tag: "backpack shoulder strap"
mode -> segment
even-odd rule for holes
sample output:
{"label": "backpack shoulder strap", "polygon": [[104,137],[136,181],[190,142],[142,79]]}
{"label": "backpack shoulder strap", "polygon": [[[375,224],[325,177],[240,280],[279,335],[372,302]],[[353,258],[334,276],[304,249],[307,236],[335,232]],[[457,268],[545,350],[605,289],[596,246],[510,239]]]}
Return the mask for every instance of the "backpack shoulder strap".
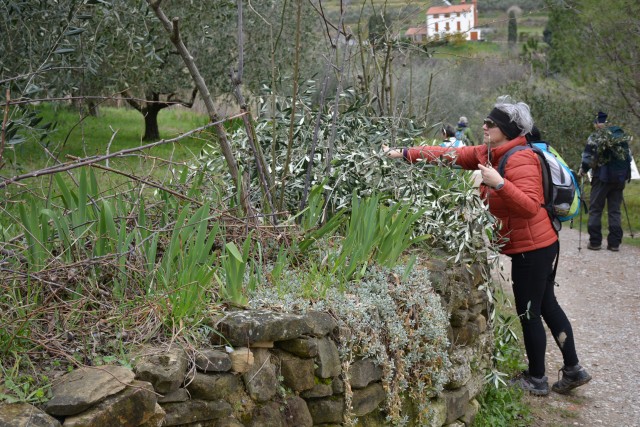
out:
{"label": "backpack shoulder strap", "polygon": [[501,176],[504,177],[504,174],[507,161],[513,154],[519,151],[532,148],[528,145],[524,146],[520,145],[510,149],[507,153],[506,152],[500,160],[498,167],[498,171]]}

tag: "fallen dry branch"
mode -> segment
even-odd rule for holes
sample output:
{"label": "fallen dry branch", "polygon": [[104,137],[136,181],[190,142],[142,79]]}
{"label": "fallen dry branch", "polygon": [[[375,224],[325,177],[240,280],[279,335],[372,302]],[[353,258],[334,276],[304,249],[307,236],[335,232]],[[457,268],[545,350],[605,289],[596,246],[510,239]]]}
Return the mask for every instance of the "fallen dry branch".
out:
{"label": "fallen dry branch", "polygon": [[7,187],[7,186],[29,178],[33,178],[45,175],[49,175],[74,169],[81,167],[95,164],[113,158],[123,157],[132,153],[144,151],[157,146],[167,144],[174,143],[212,127],[218,126],[224,122],[244,115],[246,113],[240,113],[215,122],[209,123],[205,125],[187,132],[171,139],[165,139],[152,143],[137,147],[122,150],[110,154],[98,156],[93,156],[69,163],[65,163],[47,168],[41,169],[0,181],[0,189]]}

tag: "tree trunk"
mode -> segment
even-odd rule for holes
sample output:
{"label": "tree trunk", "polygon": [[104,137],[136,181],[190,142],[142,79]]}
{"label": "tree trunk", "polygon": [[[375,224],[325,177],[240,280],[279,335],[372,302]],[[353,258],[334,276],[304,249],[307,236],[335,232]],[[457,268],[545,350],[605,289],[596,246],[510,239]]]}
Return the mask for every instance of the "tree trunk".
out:
{"label": "tree trunk", "polygon": [[159,104],[151,104],[141,110],[144,116],[145,126],[145,131],[143,139],[145,141],[155,141],[160,139],[159,127],[158,124],[158,115],[160,111],[163,107]]}
{"label": "tree trunk", "polygon": [[88,100],[87,103],[88,110],[87,112],[89,116],[94,117],[99,117],[100,110],[99,109],[99,104],[91,100]]}

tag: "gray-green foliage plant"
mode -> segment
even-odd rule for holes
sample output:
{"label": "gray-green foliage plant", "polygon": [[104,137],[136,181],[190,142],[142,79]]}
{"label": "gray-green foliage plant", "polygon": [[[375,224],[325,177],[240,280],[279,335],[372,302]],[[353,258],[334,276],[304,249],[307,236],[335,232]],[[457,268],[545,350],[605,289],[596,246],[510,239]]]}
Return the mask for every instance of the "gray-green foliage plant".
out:
{"label": "gray-green foliage plant", "polygon": [[290,312],[305,312],[309,310],[330,311],[338,321],[341,332],[339,339],[340,358],[347,370],[352,363],[361,358],[371,358],[383,368],[383,382],[387,395],[385,406],[389,425],[406,425],[408,418],[401,401],[408,399],[416,404],[419,425],[428,425],[431,416],[430,399],[440,392],[448,379],[447,370],[450,366],[447,335],[448,315],[441,303],[441,299],[431,286],[428,270],[414,269],[408,272],[404,268],[398,267],[391,269],[373,265],[366,269],[360,280],[351,284],[348,292],[341,292],[334,287],[328,288],[323,298],[307,299],[302,293],[306,272],[299,270],[285,271],[285,280],[281,281],[279,288],[265,285],[257,289],[255,297],[249,303],[252,308],[278,305]]}

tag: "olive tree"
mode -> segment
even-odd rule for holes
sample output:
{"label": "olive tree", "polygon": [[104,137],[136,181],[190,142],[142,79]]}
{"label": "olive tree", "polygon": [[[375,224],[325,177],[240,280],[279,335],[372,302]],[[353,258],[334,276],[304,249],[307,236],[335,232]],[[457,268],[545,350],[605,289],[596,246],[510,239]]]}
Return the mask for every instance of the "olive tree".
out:
{"label": "olive tree", "polygon": [[549,59],[551,71],[570,78],[580,89],[589,94],[593,103],[608,111],[619,120],[625,119],[637,125],[640,121],[640,70],[637,65],[640,57],[640,38],[637,31],[640,26],[640,6],[636,0],[612,0],[606,3],[593,0],[569,0],[563,1],[549,0],[550,16],[545,35],[546,40],[550,45]]}
{"label": "olive tree", "polygon": [[[115,0],[108,2],[93,0],[38,0],[8,0],[0,5],[0,41],[6,48],[0,60],[0,81],[14,81],[15,98],[33,95],[37,89],[46,97],[68,97],[86,101],[91,108],[100,99],[122,97],[145,117],[145,141],[159,138],[157,117],[160,110],[175,104],[192,106],[196,95],[195,86],[182,60],[147,3],[133,0]],[[236,34],[237,13],[235,1],[212,2],[167,2],[167,12],[172,17],[179,17],[181,36],[215,96],[229,92],[232,87],[230,74],[237,61],[238,50]],[[288,24],[296,11],[291,2],[276,0],[269,2],[258,2],[247,9],[245,21],[245,86],[256,92],[265,81],[288,81],[292,62],[288,60],[294,49],[292,41],[295,28]],[[307,44],[312,42],[309,29],[313,14],[305,12],[303,27]],[[304,58],[313,60],[312,49]]]}

